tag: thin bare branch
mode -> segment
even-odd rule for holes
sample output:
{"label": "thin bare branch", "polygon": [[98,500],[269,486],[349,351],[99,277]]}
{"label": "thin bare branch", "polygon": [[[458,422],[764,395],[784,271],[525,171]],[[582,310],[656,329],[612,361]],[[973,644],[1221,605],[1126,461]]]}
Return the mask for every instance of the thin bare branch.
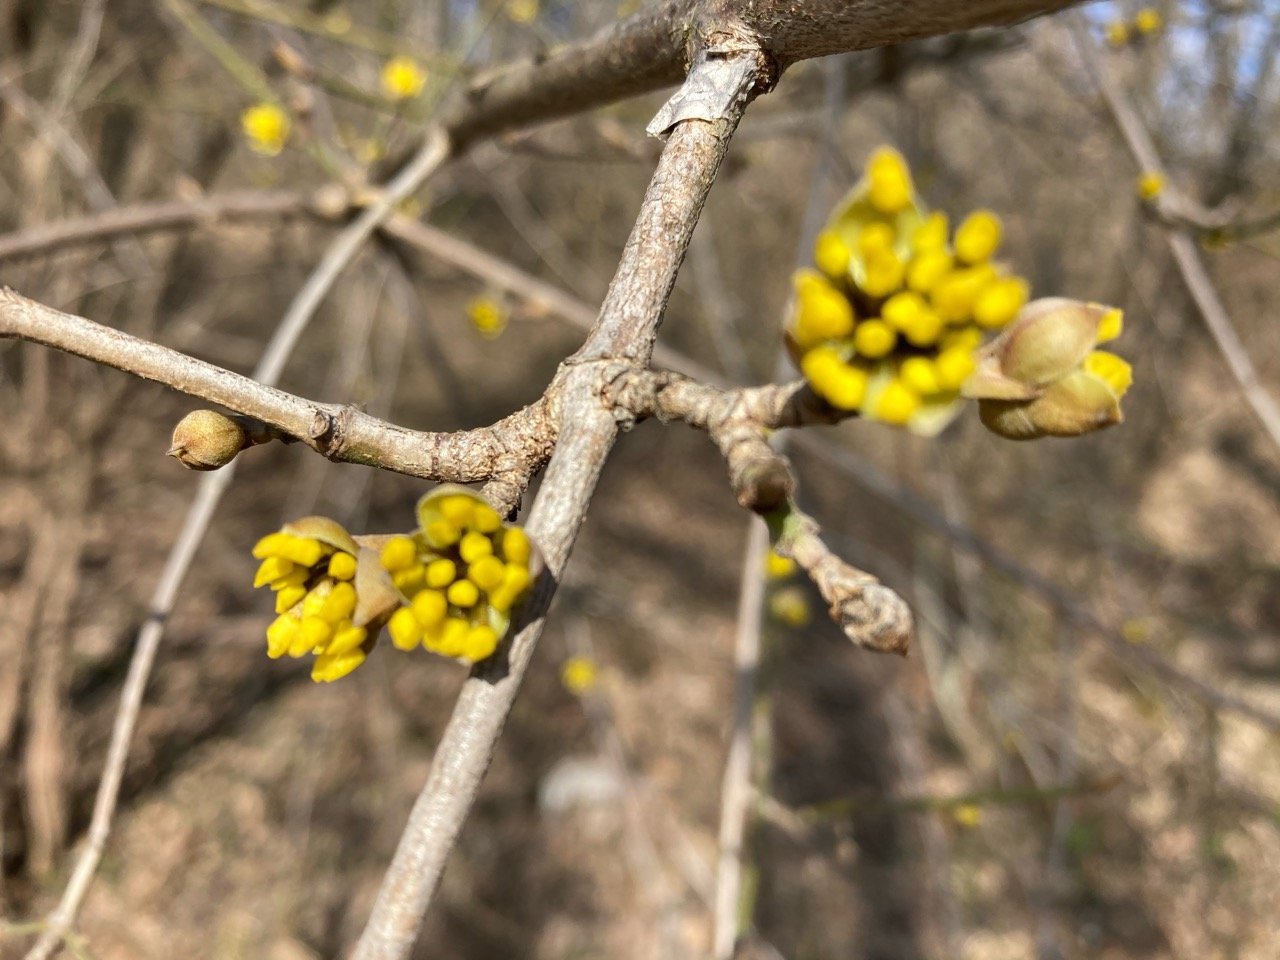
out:
{"label": "thin bare branch", "polygon": [[6,288],[0,290],[0,337],[16,337],[53,347],[165,385],[255,419],[300,442],[333,461],[359,463],[422,478],[467,483],[491,478],[496,474],[545,462],[553,437],[542,400],[487,428],[449,433],[417,432],[383,421],[351,405],[316,403],[162,346],[37,303]]}
{"label": "thin bare branch", "polygon": [[647,363],[654,339],[696,222],[746,103],[736,103],[721,122],[688,121],[677,126],[666,144],[595,327],[581,350],[567,362],[563,394],[556,405],[560,420],[560,439],[526,526],[546,561],[548,571],[525,609],[507,654],[478,665],[465,685],[438,748],[429,778],[418,798],[354,956],[356,960],[397,960],[408,956],[456,839],[470,810],[543,628],[547,607],[587,511],[599,474],[619,432],[613,414],[598,400],[599,378],[593,360],[624,356]]}
{"label": "thin bare branch", "polygon": [[[203,479],[168,558],[150,602],[150,616],[138,634],[112,730],[107,757],[95,800],[87,835],[58,905],[49,916],[40,937],[27,954],[25,960],[48,960],[71,933],[80,908],[100,862],[109,837],[132,738],[165,623],[219,503],[234,476],[235,463]],[[447,158],[446,144],[440,136],[432,136],[405,170],[390,183],[385,193],[335,239],[294,299],[265,350],[253,378],[268,387],[278,381],[288,357],[330,288],[380,221],[400,202],[418,189]]]}
{"label": "thin bare branch", "polygon": [[[1252,410],[1273,442],[1280,448],[1280,405],[1264,385],[1218,294],[1191,233],[1184,227],[1174,226],[1167,229],[1167,242],[1184,283],[1196,304],[1211,335]],[[1142,172],[1156,174],[1168,181],[1163,163],[1137,112],[1101,62],[1080,14],[1072,14],[1070,27],[1085,67],[1099,90],[1129,150]],[[1175,214],[1186,206],[1178,201],[1176,191],[1166,186],[1169,195],[1160,202],[1170,204]]]}

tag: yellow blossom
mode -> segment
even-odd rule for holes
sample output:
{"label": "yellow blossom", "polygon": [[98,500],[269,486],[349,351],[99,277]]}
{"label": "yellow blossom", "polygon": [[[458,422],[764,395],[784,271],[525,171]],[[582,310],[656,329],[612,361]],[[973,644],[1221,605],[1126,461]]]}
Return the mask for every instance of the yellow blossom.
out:
{"label": "yellow blossom", "polygon": [[765,554],[765,574],[767,579],[775,581],[787,579],[795,573],[797,565],[792,558],[783,556],[771,549]]}
{"label": "yellow blossom", "polygon": [[481,336],[487,339],[495,339],[501,335],[508,323],[508,313],[501,303],[491,297],[481,296],[472,299],[467,306],[467,315],[472,325]]}
{"label": "yellow blossom", "polygon": [[1157,171],[1147,171],[1138,179],[1136,188],[1139,198],[1145,201],[1151,201],[1157,198],[1164,190],[1166,183],[1164,176]]}
{"label": "yellow blossom", "polygon": [[418,96],[422,91],[426,82],[426,72],[411,58],[401,55],[388,60],[382,70],[380,79],[383,91],[389,98],[399,101],[411,99]]}
{"label": "yellow blossom", "polygon": [[952,812],[952,818],[958,826],[967,829],[976,828],[982,821],[982,810],[976,803],[963,803],[956,806]]}
{"label": "yellow blossom", "polygon": [[1127,25],[1121,20],[1116,19],[1108,23],[1105,30],[1105,35],[1108,43],[1113,47],[1119,48],[1127,44],[1130,38],[1129,29]]}
{"label": "yellow blossom", "polygon": [[281,152],[288,137],[291,124],[288,116],[281,107],[274,103],[265,102],[252,105],[241,114],[241,127],[250,147],[254,152],[267,156],[276,156]]}
{"label": "yellow blossom", "polygon": [[913,186],[907,165],[901,154],[891,148],[883,147],[874,152],[868,162],[867,173],[869,184],[869,199],[873,207],[881,213],[892,214],[902,211],[911,205],[913,198]]}
{"label": "yellow blossom", "polygon": [[1144,7],[1137,12],[1134,21],[1134,27],[1139,34],[1148,35],[1155,33],[1161,28],[1163,22],[1162,17],[1158,10],[1153,7]]}
{"label": "yellow blossom", "polygon": [[598,670],[596,665],[591,659],[581,656],[574,656],[567,659],[561,667],[560,676],[561,682],[565,689],[576,696],[581,696],[589,692],[596,686],[598,679]]}
{"label": "yellow blossom", "polygon": [[801,586],[787,586],[772,592],[768,600],[769,611],[773,618],[793,628],[798,629],[807,626],[812,616],[808,595]]}
{"label": "yellow blossom", "polygon": [[269,586],[276,596],[276,618],[266,630],[269,657],[315,655],[311,677],[319,683],[341,679],[362,664],[378,632],[399,603],[389,582],[378,568],[376,553],[363,547],[335,521],[322,517],[310,517],[287,524],[282,530],[259,539],[252,554],[261,561],[254,579],[254,587]]}

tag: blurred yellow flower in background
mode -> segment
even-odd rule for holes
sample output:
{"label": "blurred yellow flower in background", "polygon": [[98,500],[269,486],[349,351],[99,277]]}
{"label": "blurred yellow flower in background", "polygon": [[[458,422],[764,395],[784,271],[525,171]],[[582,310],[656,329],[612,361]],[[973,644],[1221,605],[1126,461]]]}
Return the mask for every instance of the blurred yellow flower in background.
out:
{"label": "blurred yellow flower in background", "polygon": [[509,319],[508,312],[500,302],[490,296],[481,296],[473,299],[468,303],[466,310],[468,318],[474,328],[486,339],[497,339],[505,329]]}
{"label": "blurred yellow flower in background", "polygon": [[426,73],[414,60],[402,55],[393,58],[384,65],[381,75],[381,85],[385,94],[393,100],[401,101],[414,98],[420,94],[426,84]]}
{"label": "blurred yellow flower in background", "polygon": [[581,656],[574,656],[567,659],[562,666],[560,673],[561,682],[565,689],[576,696],[580,696],[591,691],[596,685],[598,681],[598,669],[596,665],[591,659]]}
{"label": "blurred yellow flower in background", "polygon": [[250,107],[241,114],[241,127],[251,149],[255,152],[265,156],[276,156],[281,152],[286,141],[291,127],[289,117],[281,107],[272,103],[263,102]]}

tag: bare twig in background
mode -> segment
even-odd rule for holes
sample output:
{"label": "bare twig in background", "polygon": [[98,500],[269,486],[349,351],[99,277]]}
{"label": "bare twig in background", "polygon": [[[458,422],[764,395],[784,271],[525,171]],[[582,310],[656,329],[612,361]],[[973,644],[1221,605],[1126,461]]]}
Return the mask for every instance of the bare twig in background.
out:
{"label": "bare twig in background", "polygon": [[765,583],[761,573],[762,561],[769,544],[768,530],[763,520],[752,518],[743,551],[734,644],[734,694],[729,745],[722,781],[713,920],[712,957],[716,960],[732,960],[741,924],[742,862],[747,820],[754,795],[752,775],[755,706]]}
{"label": "bare twig in background", "polygon": [[[132,738],[165,623],[219,503],[234,475],[235,463],[203,479],[166,563],[151,601],[150,615],[138,636],[128,670],[87,835],[59,903],[47,919],[43,932],[26,956],[26,960],[49,960],[71,929],[100,862],[112,824]],[[388,186],[382,197],[339,234],[299,291],[265,349],[253,378],[268,387],[278,380],[293,349],[341,271],[354,259],[377,225],[401,200],[415,192],[447,159],[447,147],[442,137],[430,137],[415,159]]]}
{"label": "bare twig in background", "polygon": [[[27,95],[13,80],[0,75],[0,99],[29,123],[53,150],[79,185],[89,208],[99,212],[107,211],[116,207],[116,200],[91,159],[77,139],[57,116]],[[129,273],[136,277],[143,277],[151,273],[151,266],[143,250],[136,240],[127,238],[112,245]]]}
{"label": "bare twig in background", "polygon": [[[1191,233],[1184,227],[1172,226],[1167,229],[1167,242],[1182,277],[1229,369],[1254,413],[1275,445],[1280,448],[1280,405],[1265,387],[1218,294]],[[1078,50],[1089,74],[1101,93],[1110,113],[1141,172],[1157,174],[1168,182],[1164,166],[1138,114],[1100,61],[1086,26],[1078,14],[1072,14],[1070,27]],[[1176,198],[1171,201],[1176,211],[1178,202]]]}

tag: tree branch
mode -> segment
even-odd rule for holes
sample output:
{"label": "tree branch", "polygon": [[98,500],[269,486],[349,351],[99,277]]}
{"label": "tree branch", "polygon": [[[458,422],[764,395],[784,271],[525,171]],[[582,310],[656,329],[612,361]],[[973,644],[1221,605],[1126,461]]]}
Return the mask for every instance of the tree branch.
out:
{"label": "tree branch", "polygon": [[486,428],[448,433],[412,431],[367,414],[350,405],[316,403],[162,346],[42,305],[5,288],[0,290],[0,337],[16,337],[59,349],[170,387],[261,421],[334,461],[359,463],[425,479],[469,483],[521,468],[530,473],[546,461],[554,441],[554,426],[547,416],[543,399]]}
{"label": "tree branch", "polygon": [[[1251,408],[1273,443],[1280,447],[1280,405],[1264,385],[1219,296],[1193,238],[1185,227],[1172,226],[1167,230],[1166,238],[1175,263],[1211,335]],[[1134,159],[1143,172],[1157,174],[1168,182],[1163,163],[1140,118],[1100,61],[1083,20],[1077,13],[1071,17],[1070,29],[1087,71],[1099,89],[1111,115]],[[1158,199],[1163,211],[1168,206],[1174,217],[1182,207],[1175,195]]]}
{"label": "tree branch", "polygon": [[746,104],[736,103],[722,122],[687,121],[677,126],[666,144],[595,327],[581,350],[566,362],[563,393],[554,406],[560,421],[559,441],[526,526],[547,564],[547,571],[517,624],[518,631],[506,654],[479,665],[465,685],[438,748],[430,776],[417,800],[354,956],[356,960],[397,960],[408,956],[456,839],[470,810],[544,625],[546,610],[580,528],[603,465],[617,437],[619,426],[599,398],[599,375],[592,360],[622,355],[646,364],[678,270],[704,202]]}

